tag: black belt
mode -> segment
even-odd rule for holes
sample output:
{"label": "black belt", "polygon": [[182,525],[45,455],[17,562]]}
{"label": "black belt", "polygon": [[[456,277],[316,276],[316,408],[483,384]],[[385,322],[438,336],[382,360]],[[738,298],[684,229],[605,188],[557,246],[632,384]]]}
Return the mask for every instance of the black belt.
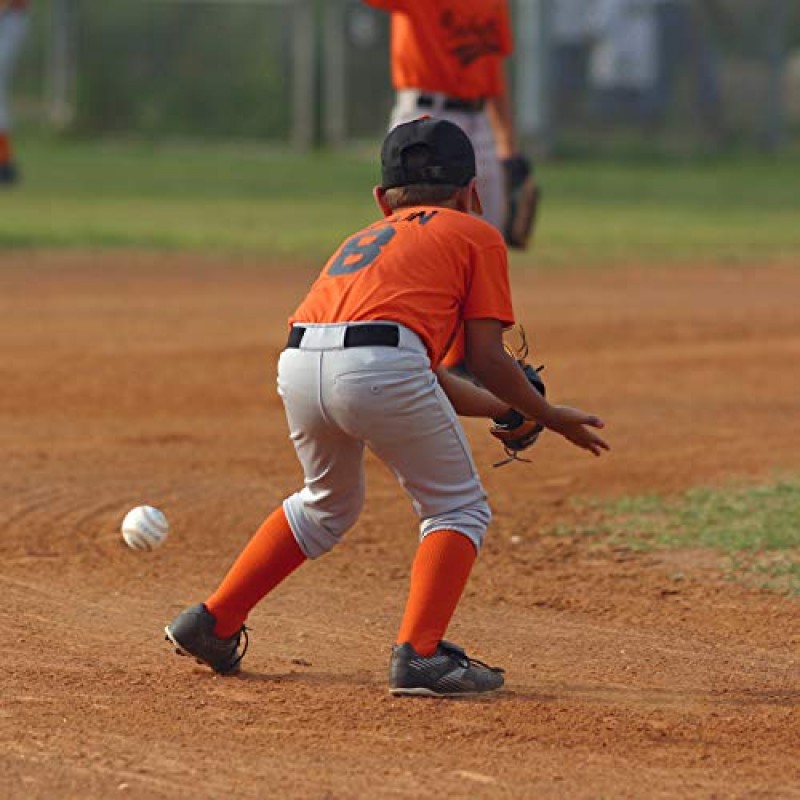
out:
{"label": "black belt", "polygon": [[[450,97],[446,97],[442,105],[443,110],[464,112],[469,113],[477,113],[483,110],[485,106],[485,98],[465,99]],[[433,108],[436,104],[436,100],[433,95],[425,94],[420,94],[417,99],[417,104],[418,108]]]}
{"label": "black belt", "polygon": [[[384,346],[397,347],[399,343],[399,329],[396,325],[378,324],[362,324],[349,326],[345,332],[343,347],[348,348],[370,346]],[[293,326],[288,336],[287,348],[298,348],[307,329],[301,326]]]}

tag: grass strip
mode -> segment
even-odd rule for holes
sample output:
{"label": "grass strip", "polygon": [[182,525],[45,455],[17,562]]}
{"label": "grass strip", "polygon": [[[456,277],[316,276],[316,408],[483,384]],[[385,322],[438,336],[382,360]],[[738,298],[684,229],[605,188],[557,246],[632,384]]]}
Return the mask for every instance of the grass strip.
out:
{"label": "grass strip", "polygon": [[[379,178],[377,142],[344,152],[320,152],[309,155],[250,144],[151,143],[140,141],[93,141],[21,137],[18,150],[24,178],[18,187],[0,193],[0,248],[21,247],[129,248],[224,252],[318,262],[327,257],[348,233],[378,217],[369,192]],[[800,154],[790,153],[775,157],[753,155],[679,160],[583,160],[542,162],[537,171],[545,194],[534,246],[528,252],[512,254],[515,267],[591,267],[622,263],[735,264],[772,261],[797,262],[800,251]]]}
{"label": "grass strip", "polygon": [[[637,550],[676,549],[706,549],[720,554],[722,567],[733,577],[754,581],[765,588],[800,596],[800,479],[788,477],[757,485],[733,484],[721,487],[695,487],[675,497],[648,495],[625,498],[609,502],[592,502],[590,506],[596,517],[593,522],[580,527],[576,533]],[[575,534],[576,530],[560,526],[554,533]]]}

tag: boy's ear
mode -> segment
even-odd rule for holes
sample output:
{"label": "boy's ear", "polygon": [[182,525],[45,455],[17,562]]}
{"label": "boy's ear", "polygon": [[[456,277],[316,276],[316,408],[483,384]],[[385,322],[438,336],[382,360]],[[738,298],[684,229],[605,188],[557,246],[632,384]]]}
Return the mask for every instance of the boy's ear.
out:
{"label": "boy's ear", "polygon": [[470,182],[469,187],[472,207],[471,208],[472,212],[482,216],[483,214],[483,207],[477,189],[477,179],[473,178]]}
{"label": "boy's ear", "polygon": [[385,217],[391,216],[395,211],[389,205],[386,200],[386,190],[381,186],[375,186],[373,189],[373,198]]}
{"label": "boy's ear", "polygon": [[483,215],[483,210],[481,201],[476,188],[476,179],[473,178],[464,186],[459,189],[456,196],[458,210],[470,214]]}

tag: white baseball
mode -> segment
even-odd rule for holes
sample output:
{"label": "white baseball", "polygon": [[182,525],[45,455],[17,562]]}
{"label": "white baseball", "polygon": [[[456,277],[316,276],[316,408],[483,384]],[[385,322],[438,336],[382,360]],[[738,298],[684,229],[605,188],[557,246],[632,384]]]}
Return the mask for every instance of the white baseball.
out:
{"label": "white baseball", "polygon": [[169,531],[169,524],[164,514],[159,510],[151,506],[143,505],[134,508],[127,513],[122,522],[121,530],[124,541],[131,549],[148,551],[159,547],[164,543]]}

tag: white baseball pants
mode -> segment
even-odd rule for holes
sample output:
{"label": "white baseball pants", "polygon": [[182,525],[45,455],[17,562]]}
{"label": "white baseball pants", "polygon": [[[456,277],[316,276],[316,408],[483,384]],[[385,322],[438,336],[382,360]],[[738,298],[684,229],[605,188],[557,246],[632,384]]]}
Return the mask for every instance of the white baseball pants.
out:
{"label": "white baseball pants", "polygon": [[410,497],[420,520],[420,538],[439,529],[459,531],[480,549],[491,515],[464,431],[453,408],[434,375],[423,343],[412,330],[399,325],[399,346],[343,347],[347,324],[303,325],[306,331],[298,348],[287,348],[279,357],[278,390],[283,400],[292,440],[305,475],[305,488],[283,501],[287,518],[300,547],[310,559],[329,551],[356,521],[364,504],[365,488],[363,457],[367,445],[394,473]]}
{"label": "white baseball pants", "polygon": [[[391,114],[390,129],[400,124],[414,120],[425,114],[438,118],[446,119],[458,125],[468,136],[472,142],[476,157],[477,187],[483,208],[483,218],[502,232],[506,211],[505,178],[497,152],[493,131],[486,112],[468,112],[445,110],[443,106],[446,99],[444,95],[411,89],[397,91],[395,105]],[[417,105],[420,94],[430,95],[433,99],[433,107],[421,109]]]}

